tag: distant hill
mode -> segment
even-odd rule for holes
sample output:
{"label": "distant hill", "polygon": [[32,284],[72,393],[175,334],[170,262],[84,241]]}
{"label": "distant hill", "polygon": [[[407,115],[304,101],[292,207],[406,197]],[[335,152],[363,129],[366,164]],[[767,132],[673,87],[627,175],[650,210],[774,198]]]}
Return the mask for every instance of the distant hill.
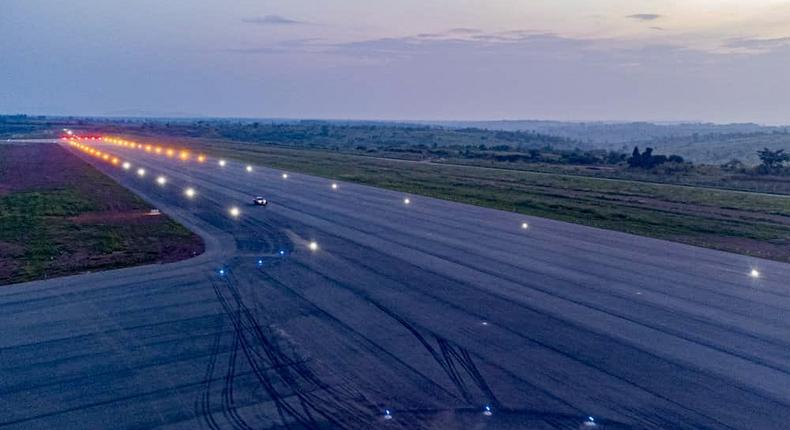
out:
{"label": "distant hill", "polygon": [[449,128],[465,128],[472,127],[492,130],[527,131],[568,138],[587,143],[591,147],[629,152],[636,145],[642,147],[651,146],[659,153],[665,154],[674,153],[694,162],[718,164],[737,158],[748,164],[758,164],[756,151],[765,147],[773,149],[785,148],[790,151],[790,126],[767,126],[751,123],[725,124],[701,123],[600,122],[572,122],[529,120],[515,120],[513,121],[441,121],[424,123]]}
{"label": "distant hill", "polygon": [[659,153],[673,153],[681,155],[687,159],[698,163],[721,164],[732,159],[738,159],[749,165],[755,165],[760,163],[756,151],[764,148],[775,149],[785,149],[790,151],[790,131],[775,131],[770,133],[726,134],[715,134],[656,139],[650,142],[646,142],[645,146],[650,145]]}
{"label": "distant hill", "polygon": [[764,126],[752,123],[716,124],[712,123],[689,123],[613,122],[575,122],[528,120],[505,120],[501,121],[448,121],[426,122],[424,123],[455,128],[465,128],[470,127],[497,130],[520,131],[529,131],[560,136],[595,143],[605,143],[609,144],[643,142],[650,141],[659,138],[679,137],[709,134],[739,134],[782,131],[789,127]]}
{"label": "distant hill", "polygon": [[57,132],[61,126],[79,127],[84,124],[119,125],[149,131],[188,135],[192,137],[223,137],[239,140],[335,149],[364,148],[371,150],[418,150],[422,147],[450,147],[461,148],[466,146],[509,147],[524,150],[547,147],[563,150],[575,149],[602,149],[630,153],[634,146],[654,148],[657,154],[677,154],[696,163],[720,164],[735,158],[752,165],[759,163],[755,151],[764,148],[790,150],[790,126],[765,126],[752,123],[730,124],[696,123],[604,122],[574,122],[531,120],[493,121],[386,121],[223,118],[83,118],[16,115],[0,116],[0,138],[35,132]]}

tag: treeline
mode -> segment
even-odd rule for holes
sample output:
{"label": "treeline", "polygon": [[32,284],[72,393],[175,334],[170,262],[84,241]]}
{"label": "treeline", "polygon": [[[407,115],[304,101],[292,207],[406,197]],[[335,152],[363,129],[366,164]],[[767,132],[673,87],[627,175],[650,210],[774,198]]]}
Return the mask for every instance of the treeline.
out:
{"label": "treeline", "polygon": [[674,154],[669,156],[661,155],[653,155],[653,149],[649,147],[645,149],[645,151],[640,153],[639,147],[634,147],[632,154],[627,160],[628,165],[633,168],[639,168],[650,169],[666,163],[673,163],[680,164],[684,163],[683,157]]}
{"label": "treeline", "polygon": [[45,117],[39,116],[30,116],[22,114],[16,115],[0,115],[0,137],[4,138],[8,138],[20,136],[24,136],[31,133],[44,131],[51,128],[50,124],[44,121]]}
{"label": "treeline", "polygon": [[724,170],[742,173],[749,173],[763,175],[790,175],[790,166],[786,165],[790,162],[790,154],[783,149],[772,150],[767,147],[757,151],[757,155],[760,161],[760,165],[753,167],[746,166],[741,160],[735,158],[719,166]]}
{"label": "treeline", "polygon": [[774,127],[748,123],[719,124],[705,123],[671,123],[629,122],[573,122],[530,120],[505,120],[501,121],[441,121],[432,123],[460,128],[469,127],[515,131],[520,130],[534,130],[540,133],[556,135],[594,143],[602,149],[611,149],[634,145],[644,145],[661,146],[665,143],[696,136],[697,140],[708,139],[713,135],[720,137],[730,135],[756,133],[787,132],[787,127]]}
{"label": "treeline", "polygon": [[452,153],[445,151],[431,151],[432,155],[444,156],[448,158],[456,157],[460,158],[512,163],[534,163],[590,165],[618,164],[625,160],[625,154],[616,151],[596,150],[585,150],[579,149],[567,150],[557,149],[549,146],[541,148],[534,148],[523,150],[506,146],[498,146],[488,147],[481,145],[476,147],[470,146],[458,149],[456,153]]}
{"label": "treeline", "polygon": [[285,123],[201,120],[188,124],[153,121],[144,123],[141,128],[147,131],[161,132],[192,137],[207,137],[222,138],[246,142],[345,150],[362,146],[369,148],[407,148],[422,145],[430,147],[442,147],[474,145],[497,146],[506,146],[521,149],[548,147],[568,149],[582,146],[581,142],[561,137],[531,132],[519,132],[497,131],[470,128],[464,129],[448,129],[432,126],[399,125],[391,124],[339,124],[316,121],[302,121]]}

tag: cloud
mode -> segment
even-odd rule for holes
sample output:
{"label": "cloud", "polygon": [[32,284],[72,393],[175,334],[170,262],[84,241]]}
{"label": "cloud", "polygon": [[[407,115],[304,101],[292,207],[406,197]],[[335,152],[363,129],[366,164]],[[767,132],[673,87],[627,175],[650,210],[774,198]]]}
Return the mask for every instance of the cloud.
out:
{"label": "cloud", "polygon": [[[549,33],[540,33],[525,31],[511,31],[486,34],[475,34],[467,38],[428,38],[420,36],[372,39],[345,43],[323,44],[324,53],[348,58],[363,59],[381,64],[389,64],[394,61],[414,61],[418,59],[433,63],[433,58],[453,58],[453,62],[461,60],[465,63],[471,58],[483,58],[500,55],[517,62],[516,58],[552,58],[556,60],[573,57],[592,55],[591,61],[597,61],[594,53],[600,40],[588,40],[565,37]],[[480,64],[489,63],[487,59]]]}
{"label": "cloud", "polygon": [[314,53],[319,53],[325,51],[325,41],[321,38],[303,38],[299,39],[295,39],[280,41],[274,44],[267,46],[236,48],[223,49],[222,51],[227,52],[241,54],[283,54]]}
{"label": "cloud", "polygon": [[749,51],[762,52],[784,47],[790,45],[790,36],[774,38],[738,38],[727,41],[724,46],[727,48],[739,49]]}
{"label": "cloud", "polygon": [[468,28],[460,27],[458,28],[453,28],[447,31],[448,34],[474,34],[481,33],[481,30],[474,28]]}
{"label": "cloud", "polygon": [[415,37],[421,39],[454,39],[475,38],[485,36],[482,30],[474,28],[461,27],[457,27],[445,31],[432,33],[421,33],[416,35]]}
{"label": "cloud", "polygon": [[242,54],[289,54],[293,52],[291,51],[277,47],[258,47],[256,48],[232,48],[223,50],[226,52]]}
{"label": "cloud", "polygon": [[242,22],[250,24],[263,25],[283,26],[292,25],[299,25],[306,24],[306,22],[288,18],[277,15],[267,15],[260,17],[253,17],[243,18]]}
{"label": "cloud", "polygon": [[641,21],[654,21],[660,18],[662,18],[662,15],[649,13],[640,13],[638,14],[634,14],[626,16],[626,18],[628,18]]}
{"label": "cloud", "polygon": [[415,36],[418,38],[422,38],[426,39],[439,38],[444,36],[443,34],[437,33],[421,33]]}
{"label": "cloud", "polygon": [[[548,117],[558,119],[693,120],[786,122],[790,109],[785,101],[790,97],[790,89],[783,81],[790,72],[790,38],[761,39],[751,35],[743,39],[718,41],[721,49],[725,43],[742,48],[708,50],[690,47],[681,40],[659,37],[652,39],[594,38],[522,30],[439,37],[410,36],[339,41],[333,39],[280,41],[272,40],[257,48],[231,50],[232,55],[246,55],[242,64],[254,64],[252,77],[278,116],[362,116],[382,118],[506,118]],[[764,53],[740,52],[746,48],[778,46]],[[231,57],[220,64],[234,65],[237,60]],[[249,99],[250,106],[260,106],[260,100]],[[246,95],[247,83],[237,91]]]}
{"label": "cloud", "polygon": [[[583,38],[531,30],[498,31],[451,35],[446,31],[442,33],[428,33],[399,37],[364,39],[347,42],[336,42],[324,39],[304,39],[275,42],[269,45],[231,49],[227,52],[251,54],[303,54],[329,56],[350,60],[363,60],[370,64],[390,64],[395,61],[409,61],[419,58],[436,58],[452,56],[455,60],[466,57],[477,58],[499,55],[517,62],[526,58],[560,62],[569,61],[581,64],[608,64],[614,68],[623,67],[631,69],[637,66],[653,65],[668,62],[686,67],[689,72],[705,69],[710,63],[719,63],[732,54],[743,56],[775,51],[790,47],[790,36],[770,39],[751,38],[733,39],[725,41],[715,49],[698,49],[676,43],[649,43],[611,38]],[[653,31],[663,31],[664,27],[650,26]]]}
{"label": "cloud", "polygon": [[553,33],[528,30],[511,30],[492,33],[480,33],[469,36],[471,40],[495,43],[510,43],[539,38],[562,38],[562,36]]}
{"label": "cloud", "polygon": [[378,38],[335,43],[322,39],[305,39],[277,42],[264,46],[226,49],[227,52],[254,54],[297,54],[302,53],[335,55],[347,58],[379,59],[388,62],[393,60],[420,57],[426,55],[442,55],[446,53],[464,53],[459,55],[470,55],[474,52],[494,52],[489,50],[506,49],[509,56],[517,52],[519,56],[528,55],[533,56],[544,55],[558,57],[574,56],[611,47],[608,39],[584,39],[562,36],[557,34],[524,30],[512,30],[492,33],[472,33],[458,37],[449,36],[448,33],[427,33],[401,37]]}

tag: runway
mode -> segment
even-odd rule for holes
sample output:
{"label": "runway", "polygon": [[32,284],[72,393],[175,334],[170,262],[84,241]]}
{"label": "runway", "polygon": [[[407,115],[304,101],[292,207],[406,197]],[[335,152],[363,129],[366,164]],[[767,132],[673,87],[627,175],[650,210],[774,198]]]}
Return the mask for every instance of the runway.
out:
{"label": "runway", "polygon": [[[98,142],[88,143],[131,164],[127,170],[63,145],[205,238],[207,253],[179,263],[141,267],[0,287],[0,428],[31,429],[71,428],[272,429],[332,428],[619,429],[781,429],[790,424],[790,265],[614,232],[357,185],[293,173],[228,160],[223,167],[210,155],[201,163]],[[257,194],[271,200],[266,208],[250,204]]]}

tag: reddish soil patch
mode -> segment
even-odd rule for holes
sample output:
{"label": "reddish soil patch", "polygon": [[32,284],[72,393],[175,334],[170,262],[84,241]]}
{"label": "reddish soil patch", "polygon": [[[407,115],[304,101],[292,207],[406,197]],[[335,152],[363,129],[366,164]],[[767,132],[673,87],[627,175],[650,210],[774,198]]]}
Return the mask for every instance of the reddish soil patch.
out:
{"label": "reddish soil patch", "polygon": [[56,186],[72,185],[78,183],[80,178],[73,173],[84,170],[83,161],[58,147],[59,150],[52,150],[56,145],[38,144],[18,144],[3,147],[3,157],[6,161],[0,164],[0,188],[9,192]]}
{"label": "reddish soil patch", "polygon": [[157,223],[161,223],[160,217],[164,217],[164,215],[153,215],[148,211],[104,211],[100,212],[87,212],[67,219],[77,224],[134,224]]}

